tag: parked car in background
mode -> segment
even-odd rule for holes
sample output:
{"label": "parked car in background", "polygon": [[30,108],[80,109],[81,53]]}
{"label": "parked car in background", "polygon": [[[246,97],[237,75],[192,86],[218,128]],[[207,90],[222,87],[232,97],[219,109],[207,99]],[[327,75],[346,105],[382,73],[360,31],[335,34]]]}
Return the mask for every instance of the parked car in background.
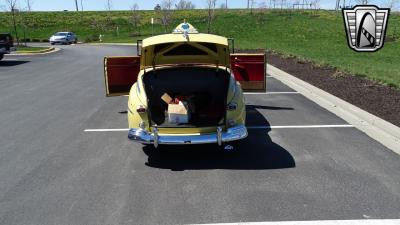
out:
{"label": "parked car in background", "polygon": [[70,44],[74,43],[76,44],[78,40],[78,37],[72,32],[58,32],[51,36],[49,40],[51,45],[53,45],[57,43],[62,44]]}
{"label": "parked car in background", "polygon": [[10,52],[15,50],[13,42],[13,38],[12,38],[11,34],[7,33],[0,33],[0,60],[2,60],[5,54],[9,54]]}

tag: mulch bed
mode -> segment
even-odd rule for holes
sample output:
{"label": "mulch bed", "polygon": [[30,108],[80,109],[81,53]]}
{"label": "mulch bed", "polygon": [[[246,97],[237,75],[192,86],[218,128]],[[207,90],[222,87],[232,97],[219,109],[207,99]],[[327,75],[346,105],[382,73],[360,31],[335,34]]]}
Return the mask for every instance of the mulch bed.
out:
{"label": "mulch bed", "polygon": [[275,53],[268,53],[267,59],[268,63],[276,67],[332,94],[348,102],[397,126],[400,126],[400,90],[395,88],[386,86],[374,81],[369,80],[365,78],[344,73],[337,71],[335,68],[319,67],[310,62],[305,62],[293,57],[287,58]]}

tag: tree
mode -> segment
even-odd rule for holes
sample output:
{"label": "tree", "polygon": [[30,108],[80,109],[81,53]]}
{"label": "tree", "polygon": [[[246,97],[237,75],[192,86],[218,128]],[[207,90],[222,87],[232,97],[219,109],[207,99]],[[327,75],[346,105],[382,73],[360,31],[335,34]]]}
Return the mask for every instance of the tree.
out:
{"label": "tree", "polygon": [[135,29],[137,35],[140,35],[140,29],[138,25],[140,24],[140,22],[141,16],[139,11],[139,7],[137,3],[135,3],[131,8],[131,22],[133,25]]}
{"label": "tree", "polygon": [[267,7],[267,3],[265,1],[261,1],[258,5],[258,8],[262,10],[265,10]]}
{"label": "tree", "polygon": [[22,15],[23,34],[24,38],[23,38],[24,40],[23,41],[25,42],[25,46],[27,45],[27,41],[26,34],[28,26],[27,24],[26,17],[24,14],[30,14],[32,10],[33,1],[31,0],[25,0],[26,6],[24,11],[26,11],[20,15]]}
{"label": "tree", "polygon": [[26,3],[26,8],[28,12],[31,12],[32,10],[32,6],[34,2],[31,0],[27,0],[25,1]]}
{"label": "tree", "polygon": [[396,9],[399,5],[400,4],[400,0],[390,0],[388,1],[387,2],[387,7],[392,9],[392,10]]}
{"label": "tree", "polygon": [[272,0],[272,3],[270,2],[271,7],[270,5],[271,8],[273,4],[273,6],[274,10],[276,7],[276,1],[278,0]]}
{"label": "tree", "polygon": [[161,22],[164,27],[164,32],[167,33],[167,27],[170,23],[173,16],[173,11],[172,9],[173,5],[173,1],[171,0],[163,0],[161,4],[161,9],[160,11],[161,15],[161,19],[160,17]]}
{"label": "tree", "polygon": [[194,9],[195,7],[195,6],[191,1],[181,0],[176,4],[175,3],[175,8],[178,10],[187,10]]}
{"label": "tree", "polygon": [[76,11],[80,11],[79,10],[78,0],[75,0]]}
{"label": "tree", "polygon": [[17,45],[19,45],[19,38],[18,34],[17,29],[16,13],[18,12],[17,5],[17,0],[5,0],[6,6],[10,11],[12,16],[12,24],[14,31],[17,42]]}
{"label": "tree", "polygon": [[112,17],[111,12],[113,8],[113,4],[112,0],[106,0],[106,2],[105,6],[107,11],[108,11],[108,15],[107,19],[108,25],[111,25],[112,23]]}
{"label": "tree", "polygon": [[206,1],[207,3],[208,17],[208,21],[207,25],[208,23],[207,29],[209,34],[211,31],[211,25],[212,21],[214,18],[214,14],[217,0],[208,0]]}
{"label": "tree", "polygon": [[249,2],[250,6],[249,4],[250,9],[250,13],[253,14],[253,9],[254,5],[256,2],[256,0],[249,0]]}

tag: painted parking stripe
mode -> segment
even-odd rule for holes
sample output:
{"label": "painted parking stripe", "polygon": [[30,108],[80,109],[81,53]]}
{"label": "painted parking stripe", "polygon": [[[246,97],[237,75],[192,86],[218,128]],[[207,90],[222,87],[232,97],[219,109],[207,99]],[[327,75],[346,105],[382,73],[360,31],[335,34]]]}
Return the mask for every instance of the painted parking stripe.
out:
{"label": "painted parking stripe", "polygon": [[128,128],[124,128],[122,129],[85,129],[84,132],[125,132],[130,130]]}
{"label": "painted parking stripe", "polygon": [[[291,91],[292,92],[259,92],[249,93],[251,92],[247,93],[243,93],[246,95],[267,95],[282,94],[300,94],[299,92],[295,92]],[[128,95],[124,95],[122,96],[129,97],[129,95]]]}
{"label": "painted parking stripe", "polygon": [[12,58],[5,58],[1,61],[18,61],[18,59]]}
{"label": "painted parking stripe", "polygon": [[273,95],[277,94],[275,95],[286,94],[300,94],[299,92],[295,92],[291,91],[292,92],[263,92],[247,93],[243,93],[246,95]]}
{"label": "painted parking stripe", "polygon": [[248,222],[230,223],[226,223],[204,224],[201,225],[399,225],[400,223],[400,219],[366,219],[362,220],[337,220],[315,221],[286,221],[264,222]]}
{"label": "painted parking stripe", "polygon": [[248,129],[304,129],[321,128],[351,128],[355,126],[348,124],[344,124],[342,125],[298,125],[280,126],[247,126]]}
{"label": "painted parking stripe", "polygon": [[[248,129],[299,129],[326,128],[350,128],[354,127],[353,125],[345,124],[341,125],[304,125],[284,126],[247,126]],[[84,132],[126,132],[130,130],[127,128],[122,128],[120,129],[85,129]]]}

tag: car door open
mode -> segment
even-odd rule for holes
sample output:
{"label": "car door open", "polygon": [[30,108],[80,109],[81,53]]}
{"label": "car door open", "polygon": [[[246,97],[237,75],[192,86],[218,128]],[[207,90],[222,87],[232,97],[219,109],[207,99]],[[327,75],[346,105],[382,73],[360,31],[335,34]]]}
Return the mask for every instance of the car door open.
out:
{"label": "car door open", "polygon": [[119,57],[104,57],[104,71],[106,91],[106,97],[115,96],[128,95],[130,90],[132,86],[137,80],[138,74],[140,70],[140,56],[123,56]]}
{"label": "car door open", "polygon": [[248,92],[266,92],[266,54],[264,53],[251,54],[239,53],[235,54],[231,54],[231,67],[236,80],[241,84],[243,91]]}

